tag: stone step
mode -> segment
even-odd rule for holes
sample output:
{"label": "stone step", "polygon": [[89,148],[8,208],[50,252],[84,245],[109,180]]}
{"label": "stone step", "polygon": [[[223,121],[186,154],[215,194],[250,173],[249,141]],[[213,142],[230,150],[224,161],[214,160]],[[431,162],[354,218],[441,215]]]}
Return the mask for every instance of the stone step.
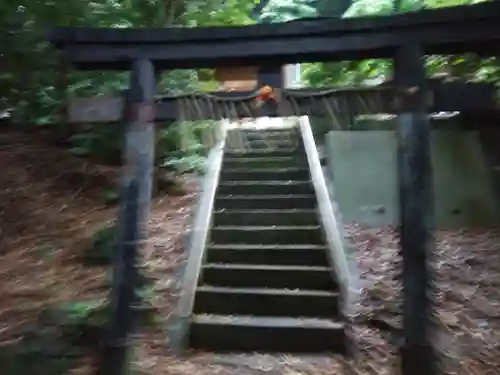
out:
{"label": "stone step", "polygon": [[318,225],[318,215],[316,210],[308,209],[252,209],[247,210],[225,210],[215,211],[213,215],[213,226],[226,226],[228,225],[239,226],[314,226]]}
{"label": "stone step", "polygon": [[210,237],[211,242],[217,244],[260,244],[264,245],[279,244],[310,244],[319,245],[323,244],[322,232],[320,226],[285,226],[281,227],[275,226],[261,226],[257,227],[253,226],[219,226],[211,228]]}
{"label": "stone step", "polygon": [[223,168],[233,169],[244,168],[289,168],[300,167],[307,168],[307,161],[305,157],[301,155],[296,156],[268,157],[225,157],[223,160]]}
{"label": "stone step", "polygon": [[294,139],[266,139],[264,140],[253,140],[245,142],[245,148],[252,150],[266,150],[283,149],[296,148],[299,144],[298,140]]}
{"label": "stone step", "polygon": [[235,181],[306,181],[310,180],[309,170],[306,168],[262,168],[249,169],[240,168],[236,169],[222,169],[220,176],[220,182]]}
{"label": "stone step", "polygon": [[255,140],[285,140],[290,139],[295,140],[299,140],[299,136],[295,129],[287,129],[285,130],[262,131],[256,130],[232,130],[228,131],[228,135],[232,137],[242,137],[242,139],[250,141]]}
{"label": "stone step", "polygon": [[277,142],[284,141],[291,141],[296,143],[301,141],[297,134],[293,132],[255,132],[251,133],[242,133],[243,140],[244,139],[251,142],[254,141],[273,141]]}
{"label": "stone step", "polygon": [[228,133],[235,134],[239,133],[245,136],[252,136],[256,137],[273,135],[274,136],[287,136],[289,135],[298,136],[298,127],[287,127],[289,128],[276,129],[278,128],[272,129],[232,129],[228,130]]}
{"label": "stone step", "polygon": [[216,315],[194,315],[190,329],[189,340],[192,348],[216,351],[265,352],[300,352],[304,353],[329,352],[346,353],[346,340],[343,323],[322,319],[308,319],[273,317],[234,316]]}
{"label": "stone step", "polygon": [[234,137],[234,136],[226,141],[226,150],[231,150],[235,148],[243,148],[247,150],[267,150],[269,151],[285,149],[294,148],[301,146],[301,140],[294,137],[288,138],[273,138],[251,139],[246,139],[243,137]]}
{"label": "stone step", "polygon": [[224,151],[224,157],[231,158],[239,158],[237,157],[251,158],[255,157],[257,158],[282,157],[290,157],[299,156],[305,157],[305,154],[303,150],[294,147],[294,148],[274,150],[231,150],[229,149]]}
{"label": "stone step", "polygon": [[328,266],[327,250],[326,247],[319,245],[269,245],[265,246],[253,245],[238,245],[231,244],[227,245],[212,245],[207,248],[206,255],[206,263],[213,263],[224,264],[228,263],[241,264],[266,265],[290,265],[313,266],[319,266],[324,267]]}
{"label": "stone step", "polygon": [[318,290],[332,291],[336,291],[337,287],[336,283],[333,279],[329,267],[311,266],[257,265],[239,264],[206,264],[202,267],[200,285],[204,285],[243,288],[262,288]]}
{"label": "stone step", "polygon": [[214,210],[231,209],[240,210],[249,209],[314,209],[317,204],[316,195],[219,195],[215,197]]}
{"label": "stone step", "polygon": [[249,315],[258,316],[270,316],[320,317],[331,318],[338,316],[338,292],[318,291],[256,288],[235,288],[204,286],[199,286],[196,291],[194,310],[195,314]]}
{"label": "stone step", "polygon": [[221,182],[218,186],[217,193],[223,195],[254,195],[258,194],[267,195],[310,194],[314,194],[314,189],[312,183],[309,181],[305,180],[303,181],[247,181],[225,182]]}

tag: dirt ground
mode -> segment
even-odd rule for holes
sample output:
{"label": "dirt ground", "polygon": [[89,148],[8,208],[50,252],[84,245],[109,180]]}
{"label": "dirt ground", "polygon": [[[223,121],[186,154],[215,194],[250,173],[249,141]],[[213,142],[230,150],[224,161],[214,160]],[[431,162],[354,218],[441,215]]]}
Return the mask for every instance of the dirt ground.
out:
{"label": "dirt ground", "polygon": [[[85,267],[77,260],[95,230],[113,221],[117,210],[103,203],[103,190],[114,185],[119,173],[117,169],[106,168],[72,157],[66,153],[27,136],[14,133],[0,133],[0,346],[19,339],[22,329],[32,321],[47,303],[89,298],[106,298],[105,268]],[[434,342],[440,358],[440,374],[495,374],[500,372],[500,228],[484,229],[436,232],[436,252],[431,264],[434,276],[433,298]],[[244,355],[214,355],[206,353],[188,353],[179,358],[168,349],[166,323],[155,328],[144,329],[135,336],[134,366],[140,375],[234,374],[243,375],[317,375],[349,374],[354,369],[342,357],[273,355],[260,354]],[[155,199],[149,226],[149,239],[143,253],[145,270],[155,281],[155,304],[165,322],[175,310],[180,284],[180,270],[186,259],[183,246],[188,231],[192,206],[196,199],[196,187],[192,182],[184,181],[184,195],[166,195]],[[390,228],[365,228],[353,224],[345,226],[346,238],[355,251],[365,284],[360,315],[390,321],[395,325],[399,325],[401,293],[398,278],[400,262],[396,232]],[[356,373],[377,374],[393,374],[398,364],[393,341],[387,333],[365,325],[356,325],[351,330],[356,350]],[[71,374],[82,375],[91,373],[90,360],[86,360]]]}

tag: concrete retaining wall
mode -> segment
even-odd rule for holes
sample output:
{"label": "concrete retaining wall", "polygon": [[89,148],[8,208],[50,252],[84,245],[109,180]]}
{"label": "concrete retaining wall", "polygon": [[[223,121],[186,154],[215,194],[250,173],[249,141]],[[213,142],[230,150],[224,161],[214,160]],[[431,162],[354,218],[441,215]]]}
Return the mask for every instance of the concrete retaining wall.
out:
{"label": "concrete retaining wall", "polygon": [[[399,221],[399,204],[398,200],[396,147],[397,143],[395,131],[331,131],[327,134],[325,144],[329,174],[333,179],[335,195],[344,223],[355,222],[372,226],[396,225]],[[431,145],[433,172],[435,222],[437,227],[444,228],[470,227],[500,224],[500,211],[492,181],[492,173],[485,157],[477,131],[433,130],[431,138]]]}

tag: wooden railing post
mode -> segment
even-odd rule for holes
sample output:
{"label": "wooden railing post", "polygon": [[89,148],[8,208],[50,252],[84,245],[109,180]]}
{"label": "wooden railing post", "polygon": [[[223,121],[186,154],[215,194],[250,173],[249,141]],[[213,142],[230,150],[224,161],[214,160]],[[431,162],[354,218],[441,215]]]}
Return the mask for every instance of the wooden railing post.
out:
{"label": "wooden railing post", "polygon": [[422,48],[418,45],[406,45],[399,48],[394,59],[394,74],[398,116],[398,160],[400,212],[400,246],[403,259],[403,283],[404,303],[403,310],[404,342],[401,348],[401,363],[403,375],[435,375],[435,358],[429,340],[429,313],[430,302],[427,295],[429,283],[428,264],[428,256],[433,246],[432,241],[433,214],[430,142],[430,122],[428,114],[429,98],[427,92]]}
{"label": "wooden railing post", "polygon": [[112,313],[108,336],[103,349],[98,371],[98,375],[123,375],[127,373],[128,343],[129,337],[135,327],[136,319],[133,306],[137,301],[136,291],[139,285],[139,272],[137,268],[138,252],[141,242],[145,237],[151,202],[155,141],[154,115],[155,75],[153,64],[147,60],[140,60],[132,63],[131,83],[130,88],[126,95],[125,116],[126,128],[121,203],[118,221],[117,248],[114,264],[113,284],[111,294],[111,303]]}

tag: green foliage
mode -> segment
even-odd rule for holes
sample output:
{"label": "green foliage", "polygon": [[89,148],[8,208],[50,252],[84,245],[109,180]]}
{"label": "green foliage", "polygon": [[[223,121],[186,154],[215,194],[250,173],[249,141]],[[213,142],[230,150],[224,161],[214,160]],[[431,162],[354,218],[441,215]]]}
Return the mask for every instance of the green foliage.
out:
{"label": "green foliage", "polygon": [[269,4],[264,8],[259,19],[259,22],[267,23],[270,22],[285,22],[301,18],[328,17],[341,17],[344,13],[352,4],[353,0],[271,0]]}
{"label": "green foliage", "polygon": [[120,195],[116,190],[106,189],[103,193],[103,199],[105,204],[107,205],[111,205],[115,204],[119,201]]}
{"label": "green foliage", "polygon": [[116,247],[116,242],[117,230],[116,225],[111,225],[96,231],[92,236],[90,245],[83,256],[84,262],[90,265],[104,266],[109,265],[112,263]]}
{"label": "green foliage", "polygon": [[[58,55],[45,39],[46,29],[51,26],[124,27],[205,26],[247,24],[253,22],[249,16],[254,1],[248,0],[173,0],[161,1],[101,0],[97,2],[84,2],[73,0],[29,0],[22,5],[12,0],[6,0],[0,4],[0,44],[2,48],[0,56],[1,71],[0,76],[0,111],[7,109],[12,110],[12,121],[22,127],[52,124],[53,132],[64,137],[66,133],[63,116],[65,103],[69,98],[117,93],[127,88],[129,83],[128,73],[76,72],[63,65]],[[73,136],[70,141],[72,151],[75,155],[96,157],[108,163],[115,163],[120,160],[121,135],[120,128],[109,126],[96,126]],[[159,74],[158,92],[168,91],[175,94],[200,90],[201,85],[195,70],[179,70]],[[182,163],[197,168],[200,163],[194,162],[197,152]],[[160,153],[159,162],[163,162],[168,155]],[[214,82],[207,82],[203,86],[214,88]],[[170,150],[178,150],[181,145],[177,145]]]}
{"label": "green foliage", "polygon": [[[65,333],[69,337],[73,338],[80,337],[87,332],[95,330],[104,332],[110,321],[112,313],[111,304],[106,300],[83,300],[59,304],[51,307],[45,311],[49,319],[57,319],[58,325]],[[134,307],[138,313],[139,324],[149,326],[155,324],[153,303],[155,296],[155,292],[152,288],[148,287],[137,290],[136,294],[139,302]]]}
{"label": "green foliage", "polygon": [[205,132],[212,132],[216,122],[212,121],[200,121],[196,122],[179,122],[168,128],[160,130],[157,138],[159,143],[157,155],[161,158],[159,165],[167,170],[183,173],[196,171],[203,172],[205,167],[205,159],[207,150],[204,144],[204,136]]}
{"label": "green foliage", "polygon": [[76,359],[81,353],[74,347],[65,342],[61,337],[58,330],[51,328],[38,327],[37,331],[25,335],[21,340],[4,345],[0,349],[0,362],[2,365],[2,375],[15,375],[26,374],[49,375],[56,375],[67,374],[77,363]]}
{"label": "green foliage", "polygon": [[102,324],[104,319],[103,318],[105,307],[102,301],[96,300],[91,300],[89,301],[80,301],[60,304],[52,309],[54,310],[49,313],[59,316],[58,317],[59,324],[63,326],[72,326],[81,325],[83,321],[87,323],[84,324],[98,325]]}
{"label": "green foliage", "polygon": [[250,16],[251,11],[254,5],[254,0],[197,0],[186,2],[186,10],[184,18],[188,26],[210,26],[233,25],[244,25],[254,23]]}
{"label": "green foliage", "polygon": [[13,340],[0,348],[0,363],[2,363],[2,374],[9,375],[29,374],[52,375],[58,375],[68,373],[77,363],[78,358],[82,356],[84,352],[79,338],[84,337],[88,338],[91,331],[96,332],[96,326],[101,334],[105,331],[96,322],[95,316],[102,303],[95,301],[90,302],[80,302],[63,304],[49,307],[43,310],[38,319],[30,329],[24,333],[21,340]]}
{"label": "green foliage", "polygon": [[317,17],[318,15],[315,4],[317,0],[280,0],[272,1],[263,9],[260,17],[259,22],[265,23],[280,22],[286,22],[300,18]]}
{"label": "green foliage", "polygon": [[[362,61],[347,61],[336,63],[303,64],[303,78],[312,87],[352,86],[382,82],[392,76],[392,63],[387,60],[370,60]],[[487,59],[481,59],[474,55],[469,54],[458,56],[430,56],[425,59],[429,76],[441,75],[445,74],[450,79],[465,79],[469,81],[483,81],[499,84],[500,78],[499,72],[500,68],[497,59],[493,58]],[[420,0],[354,0],[349,9],[344,13],[343,17],[356,17],[380,15],[388,15],[395,11],[395,6],[399,6],[398,12],[415,11],[423,7],[430,8],[436,8],[470,4],[481,1],[467,0],[428,0],[424,2]]]}
{"label": "green foliage", "polygon": [[[31,374],[48,375],[59,375],[69,373],[70,369],[74,367],[85,352],[96,349],[105,337],[112,312],[110,302],[103,300],[83,300],[52,305],[44,309],[35,325],[30,330],[25,332],[21,339],[5,343],[0,349],[0,363],[2,363],[2,374],[9,375]],[[157,319],[156,310],[152,304],[155,296],[153,291],[149,288],[138,290],[137,295],[140,303],[135,307],[139,325],[144,326],[155,326],[159,323]]]}
{"label": "green foliage", "polygon": [[[54,133],[64,135],[66,131],[63,119],[64,105],[69,98],[116,93],[127,88],[129,83],[128,73],[102,72],[76,72],[63,65],[58,55],[45,40],[46,28],[50,26],[122,27],[139,27],[244,25],[255,22],[249,17],[255,4],[253,0],[149,0],[145,2],[128,0],[101,0],[97,2],[84,2],[73,0],[29,0],[22,5],[12,0],[5,0],[0,5],[0,44],[3,48],[0,57],[0,111],[7,108],[13,109],[13,121],[23,127],[51,124]],[[397,6],[401,12],[416,10],[423,6],[431,8],[471,3],[476,0],[400,0],[271,0],[263,10],[258,22],[283,22],[299,18],[324,16],[335,17],[353,17],[390,14]],[[384,60],[370,60],[359,62],[303,64],[304,80],[314,87],[356,85],[383,80],[391,76],[391,62]],[[158,164],[170,170],[182,172],[203,169],[204,150],[199,136],[192,136],[188,146],[180,144],[178,130],[160,128],[159,133]],[[70,141],[72,153],[84,157],[95,157],[107,163],[115,164],[121,160],[122,128],[111,126],[95,126],[73,136]],[[470,55],[458,56],[430,56],[427,60],[429,74],[446,73],[450,78],[459,77],[498,83],[500,75],[497,59],[484,60]],[[199,82],[199,72],[192,70],[177,70],[159,74],[158,91],[177,93],[214,89],[213,71],[204,70],[204,83]]]}
{"label": "green foliage", "polygon": [[123,124],[111,125],[103,125],[92,127],[84,132],[75,134],[69,139],[71,145],[70,152],[76,156],[91,156],[98,160],[102,161],[109,164],[119,164],[121,160],[121,149],[123,141]]}

